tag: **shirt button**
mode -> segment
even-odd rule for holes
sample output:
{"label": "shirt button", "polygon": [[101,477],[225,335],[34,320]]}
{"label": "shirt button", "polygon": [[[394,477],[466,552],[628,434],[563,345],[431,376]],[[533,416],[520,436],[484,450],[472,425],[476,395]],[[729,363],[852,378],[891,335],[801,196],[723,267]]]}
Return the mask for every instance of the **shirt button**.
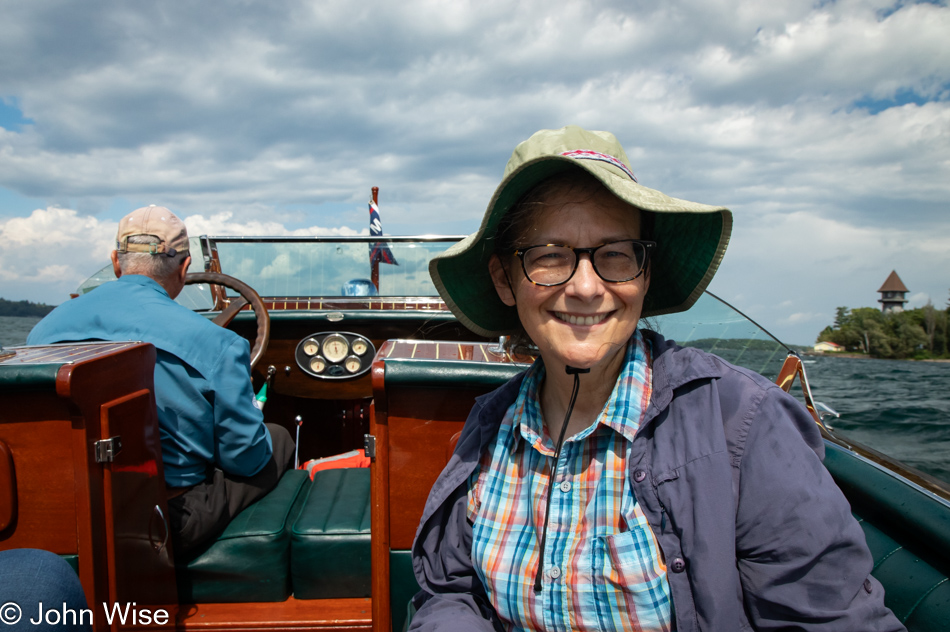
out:
{"label": "shirt button", "polygon": [[679,573],[683,572],[686,568],[686,564],[684,560],[679,557],[675,557],[672,561],[670,565],[670,570],[675,573]]}
{"label": "shirt button", "polygon": [[634,472],[634,481],[638,483],[642,482],[646,477],[647,475],[645,471],[641,469],[639,469]]}
{"label": "shirt button", "polygon": [[550,569],[549,574],[551,578],[556,579],[559,577],[561,573],[560,569],[556,566],[555,566]]}
{"label": "shirt button", "polygon": [[570,482],[565,480],[560,483],[559,487],[560,491],[566,493],[571,491],[572,486]]}

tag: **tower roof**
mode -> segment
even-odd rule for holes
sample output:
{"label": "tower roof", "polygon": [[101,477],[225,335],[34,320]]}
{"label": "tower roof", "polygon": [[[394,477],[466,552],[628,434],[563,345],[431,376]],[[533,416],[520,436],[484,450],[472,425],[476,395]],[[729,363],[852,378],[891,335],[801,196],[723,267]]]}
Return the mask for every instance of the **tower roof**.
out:
{"label": "tower roof", "polygon": [[890,274],[877,292],[909,292],[908,288],[903,283],[897,274],[893,269]]}

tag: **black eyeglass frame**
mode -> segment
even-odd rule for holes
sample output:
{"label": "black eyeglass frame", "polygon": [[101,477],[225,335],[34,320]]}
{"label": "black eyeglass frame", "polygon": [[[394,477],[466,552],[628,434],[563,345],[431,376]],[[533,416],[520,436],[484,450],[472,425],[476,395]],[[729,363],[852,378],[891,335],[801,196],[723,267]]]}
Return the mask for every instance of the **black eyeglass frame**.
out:
{"label": "black eyeglass frame", "polygon": [[[586,248],[573,247],[563,244],[538,244],[514,250],[514,254],[519,257],[525,277],[532,284],[544,287],[555,287],[566,283],[572,279],[578,267],[581,254],[587,254],[593,269],[599,278],[608,283],[625,283],[639,278],[647,268],[651,252],[657,245],[655,241],[632,239],[607,242],[594,247]],[[573,268],[567,278],[557,283],[542,283],[532,280],[526,268],[524,256],[531,249],[551,246],[570,249],[574,254],[575,259]],[[637,274],[627,279],[619,280],[610,280],[605,278],[598,269],[594,261],[594,254],[599,248],[625,242],[640,244],[644,249],[644,257],[642,265]]]}

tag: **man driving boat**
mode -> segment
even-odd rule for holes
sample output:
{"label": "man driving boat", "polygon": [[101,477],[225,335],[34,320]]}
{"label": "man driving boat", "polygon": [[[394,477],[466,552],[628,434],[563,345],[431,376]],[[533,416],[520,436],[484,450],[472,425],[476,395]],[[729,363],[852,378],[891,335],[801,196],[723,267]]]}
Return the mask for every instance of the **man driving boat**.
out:
{"label": "man driving boat", "polygon": [[184,223],[168,209],[154,205],[135,210],[121,220],[111,258],[117,282],[107,283],[82,296],[63,303],[36,325],[27,339],[31,345],[94,340],[150,342],[156,349],[154,384],[161,439],[165,481],[168,488],[170,520],[176,557],[187,560],[224,529],[236,514],[271,490],[292,463],[294,444],[287,429],[263,422],[263,413],[255,405],[250,375],[249,344],[245,339],[174,302],[184,286],[190,261],[188,236]]}

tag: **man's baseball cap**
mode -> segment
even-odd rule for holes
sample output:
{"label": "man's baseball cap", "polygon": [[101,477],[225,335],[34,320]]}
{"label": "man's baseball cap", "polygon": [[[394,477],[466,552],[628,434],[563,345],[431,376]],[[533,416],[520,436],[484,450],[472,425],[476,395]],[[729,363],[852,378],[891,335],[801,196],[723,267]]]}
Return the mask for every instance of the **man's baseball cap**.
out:
{"label": "man's baseball cap", "polygon": [[[172,257],[179,253],[189,253],[189,241],[185,225],[177,216],[165,207],[151,205],[136,210],[124,217],[119,224],[116,240],[116,250],[120,253],[134,252],[147,253],[154,255],[161,254]],[[127,243],[130,236],[155,236],[155,242],[145,244]]]}

